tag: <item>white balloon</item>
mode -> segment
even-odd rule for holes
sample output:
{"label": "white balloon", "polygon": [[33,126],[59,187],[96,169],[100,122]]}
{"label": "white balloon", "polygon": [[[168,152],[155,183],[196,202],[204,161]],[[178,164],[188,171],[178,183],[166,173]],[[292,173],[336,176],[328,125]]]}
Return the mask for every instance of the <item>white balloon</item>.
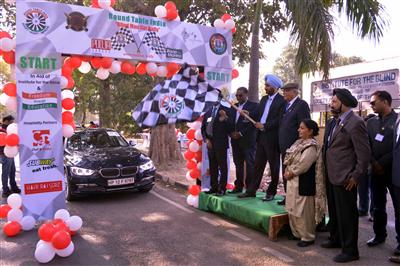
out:
{"label": "white balloon", "polygon": [[5,107],[6,106],[8,110],[16,112],[17,110],[17,101],[16,97],[9,97],[6,101]]}
{"label": "white balloon", "polygon": [[53,247],[51,245],[41,244],[42,245],[38,245],[35,251],[34,255],[37,261],[41,263],[47,263],[51,261],[54,257],[55,255],[55,251]]}
{"label": "white balloon", "polygon": [[71,98],[69,99],[74,99],[74,97],[75,97],[73,92],[71,90],[65,89],[67,90],[62,90],[61,95],[62,99]]}
{"label": "white balloon", "polygon": [[74,231],[78,231],[82,226],[83,222],[81,218],[78,216],[71,216],[66,222],[66,223],[70,229],[70,230]]}
{"label": "white balloon", "polygon": [[146,70],[148,74],[153,74],[157,72],[158,68],[157,64],[152,62],[150,62],[146,64]]}
{"label": "white balloon", "polygon": [[187,204],[196,208],[198,208],[199,198],[199,196],[188,195],[187,200]]}
{"label": "white balloon", "polygon": [[13,221],[20,222],[23,216],[22,210],[13,208],[8,212],[7,216],[7,220],[9,221]]}
{"label": "white balloon", "polygon": [[38,246],[41,245],[47,245],[45,244],[49,245],[53,245],[49,242],[47,242],[43,240],[39,240],[36,245],[36,250]]}
{"label": "white balloon", "polygon": [[34,228],[36,221],[32,216],[25,216],[21,219],[21,223],[20,221],[23,230],[26,231],[32,230]]}
{"label": "white balloon", "polygon": [[188,195],[186,201],[188,205],[193,206],[193,195]]}
{"label": "white balloon", "polygon": [[0,102],[2,105],[6,105],[6,103],[8,99],[10,96],[9,97],[6,93],[2,93],[0,96]]}
{"label": "white balloon", "polygon": [[13,158],[17,155],[19,151],[18,146],[5,146],[4,148],[4,152],[5,156],[9,158]]}
{"label": "white balloon", "polygon": [[190,176],[190,172],[189,170],[186,174],[186,176],[185,176],[187,181],[191,183],[192,182],[195,180]]}
{"label": "white balloon", "polygon": [[235,22],[231,19],[229,19],[224,22],[224,26],[226,29],[233,30],[231,29],[235,28]]}
{"label": "white balloon", "polygon": [[167,67],[165,66],[158,66],[157,73],[156,72],[157,76],[162,77],[166,77],[168,72]]}
{"label": "white balloon", "polygon": [[201,171],[202,167],[202,162],[198,162],[197,165],[197,169]]}
{"label": "white balloon", "polygon": [[13,50],[13,46],[14,46],[12,39],[5,37],[4,37],[0,39],[0,49],[6,52],[9,52]]}
{"label": "white balloon", "polygon": [[78,69],[81,73],[85,74],[89,72],[90,72],[91,68],[91,67],[90,63],[83,61],[82,61],[81,65]]}
{"label": "white balloon", "polygon": [[61,89],[63,89],[67,87],[68,83],[68,79],[66,77],[62,76],[60,78],[60,83]]}
{"label": "white balloon", "polygon": [[111,68],[110,66],[109,72],[110,72],[114,74],[118,74],[121,70],[121,62],[116,60],[115,59],[112,63]]}
{"label": "white balloon", "polygon": [[16,0],[6,0],[6,3],[9,4],[15,4]]}
{"label": "white balloon", "polygon": [[99,6],[103,9],[109,9],[111,6],[111,0],[99,0],[98,3]]}
{"label": "white balloon", "polygon": [[193,129],[197,130],[201,129],[201,125],[202,123],[200,121],[196,121],[191,124],[191,128],[193,128]]}
{"label": "white balloon", "polygon": [[163,18],[166,17],[167,13],[167,11],[165,7],[161,5],[157,5],[159,6],[156,6],[154,11],[156,16],[159,18]]}
{"label": "white balloon", "polygon": [[195,131],[195,139],[198,140],[202,140],[203,138],[202,137],[201,130],[199,129]]}
{"label": "white balloon", "polygon": [[55,249],[56,254],[60,256],[61,257],[67,257],[71,255],[73,253],[74,249],[74,245],[72,241],[71,241],[69,245],[64,249],[61,250]]}
{"label": "white balloon", "polygon": [[74,129],[71,125],[67,124],[63,124],[62,127],[63,136],[67,138],[71,137],[74,133]]}
{"label": "white balloon", "polygon": [[22,199],[20,195],[16,193],[12,193],[14,194],[9,195],[7,199],[7,204],[12,208],[19,209],[22,205]]}
{"label": "white balloon", "polygon": [[11,135],[9,134],[17,134],[18,136],[18,127],[17,123],[13,123],[9,125],[8,124],[7,130],[6,128],[7,134]]}
{"label": "white balloon", "polygon": [[96,73],[96,75],[99,79],[104,80],[108,78],[109,76],[109,72],[108,70],[103,68],[99,68]]}
{"label": "white balloon", "polygon": [[65,209],[59,209],[59,211],[58,209],[54,215],[54,219],[60,219],[64,221],[65,223],[70,217],[70,216],[69,212]]}
{"label": "white balloon", "polygon": [[219,28],[223,28],[224,26],[225,25],[223,20],[221,19],[216,19],[214,22],[214,27]]}
{"label": "white balloon", "polygon": [[198,152],[200,148],[199,143],[198,145],[197,141],[192,141],[189,145],[189,150],[192,152]]}
{"label": "white balloon", "polygon": [[172,21],[181,21],[181,19],[179,15]]}

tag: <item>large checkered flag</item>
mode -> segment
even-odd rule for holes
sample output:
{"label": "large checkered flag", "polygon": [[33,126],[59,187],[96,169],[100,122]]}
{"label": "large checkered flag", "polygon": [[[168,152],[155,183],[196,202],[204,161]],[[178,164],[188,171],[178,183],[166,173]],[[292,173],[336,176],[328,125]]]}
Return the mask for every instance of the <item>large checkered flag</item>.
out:
{"label": "large checkered flag", "polygon": [[150,31],[148,31],[145,35],[143,39],[143,43],[150,47],[157,55],[165,54],[166,50],[165,45],[161,40],[157,33]]}
{"label": "large checkered flag", "polygon": [[184,121],[194,121],[211,108],[217,102],[222,101],[222,95],[220,91],[210,85],[198,76],[198,71],[185,64],[178,74],[174,75],[171,80],[166,80],[155,86],[151,92],[142,100],[132,113],[132,117],[140,127],[154,127],[161,124],[169,124]]}
{"label": "large checkered flag", "polygon": [[120,28],[111,38],[111,45],[114,50],[120,50],[126,46],[131,43],[135,43],[136,45],[134,37],[132,33],[129,29],[124,28]]}

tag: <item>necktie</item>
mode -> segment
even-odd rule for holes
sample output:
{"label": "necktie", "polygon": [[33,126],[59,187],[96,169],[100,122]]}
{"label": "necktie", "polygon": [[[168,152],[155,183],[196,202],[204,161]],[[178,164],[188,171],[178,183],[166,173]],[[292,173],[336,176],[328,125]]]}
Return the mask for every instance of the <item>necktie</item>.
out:
{"label": "necktie", "polygon": [[329,142],[331,142],[335,133],[339,128],[339,127],[341,120],[339,119],[337,119],[334,127],[331,131],[330,139]]}
{"label": "necktie", "polygon": [[290,106],[290,102],[287,102],[286,105],[285,112],[287,112]]}

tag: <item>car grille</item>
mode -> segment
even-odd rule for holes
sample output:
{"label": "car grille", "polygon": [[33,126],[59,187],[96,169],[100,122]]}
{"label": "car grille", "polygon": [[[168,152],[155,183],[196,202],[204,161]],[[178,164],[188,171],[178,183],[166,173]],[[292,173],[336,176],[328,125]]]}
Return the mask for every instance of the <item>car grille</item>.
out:
{"label": "car grille", "polygon": [[116,168],[104,168],[99,171],[102,177],[107,178],[113,178],[121,176],[125,177],[128,176],[134,176],[138,171],[138,167],[136,166],[126,166],[128,167]]}
{"label": "car grille", "polygon": [[129,167],[125,167],[121,168],[121,176],[130,176],[135,175],[138,171],[138,167],[134,166],[127,166]]}
{"label": "car grille", "polygon": [[99,171],[102,176],[106,178],[110,178],[117,177],[120,175],[120,169],[118,168],[104,168]]}

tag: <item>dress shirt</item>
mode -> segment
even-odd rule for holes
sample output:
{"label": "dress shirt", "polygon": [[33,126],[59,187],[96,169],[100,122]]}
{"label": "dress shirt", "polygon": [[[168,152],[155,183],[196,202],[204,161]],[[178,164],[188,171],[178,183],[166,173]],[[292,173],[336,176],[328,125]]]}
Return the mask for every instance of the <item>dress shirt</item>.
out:
{"label": "dress shirt", "polygon": [[260,120],[260,123],[265,124],[266,120],[268,116],[269,110],[273,101],[275,97],[278,93],[277,91],[274,95],[268,97],[263,114]]}

